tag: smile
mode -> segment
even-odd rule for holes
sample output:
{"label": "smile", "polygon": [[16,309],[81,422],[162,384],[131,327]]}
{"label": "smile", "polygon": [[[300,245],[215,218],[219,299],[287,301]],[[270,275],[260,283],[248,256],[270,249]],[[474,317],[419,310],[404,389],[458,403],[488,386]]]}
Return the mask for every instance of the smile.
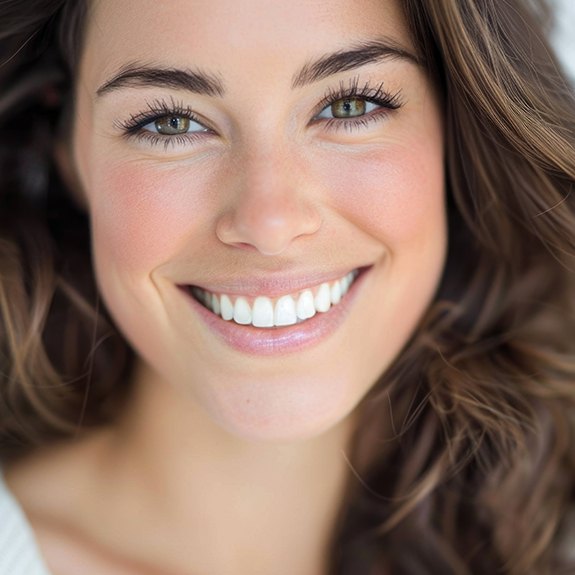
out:
{"label": "smile", "polygon": [[213,293],[195,286],[189,289],[194,298],[213,313],[226,321],[230,321],[240,325],[262,328],[272,328],[289,326],[301,323],[313,317],[318,313],[325,313],[340,303],[359,274],[359,270],[353,270],[340,279],[318,285],[293,294],[288,294],[275,298],[263,296],[252,298]]}

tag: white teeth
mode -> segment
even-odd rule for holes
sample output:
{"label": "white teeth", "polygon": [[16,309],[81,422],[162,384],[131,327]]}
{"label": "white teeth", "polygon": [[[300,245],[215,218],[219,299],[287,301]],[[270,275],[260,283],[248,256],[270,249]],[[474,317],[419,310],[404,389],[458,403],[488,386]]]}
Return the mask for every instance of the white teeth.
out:
{"label": "white teeth", "polygon": [[314,299],[316,311],[324,313],[330,309],[331,305],[331,295],[330,288],[329,284],[325,283],[320,285],[320,287]]}
{"label": "white teeth", "polygon": [[302,320],[308,319],[314,316],[316,312],[313,294],[311,290],[304,290],[298,299],[296,313],[297,311],[297,317]]}
{"label": "white teeth", "polygon": [[220,315],[221,311],[219,299],[215,294],[212,294],[211,299],[211,308],[213,312],[217,315]]}
{"label": "white teeth", "polygon": [[270,298],[263,296],[256,297],[251,307],[246,297],[239,297],[233,302],[229,295],[223,295],[219,296],[198,288],[194,288],[193,292],[197,299],[215,314],[220,316],[227,321],[232,320],[241,325],[252,325],[259,328],[270,328],[276,326],[289,326],[311,318],[318,312],[327,313],[333,305],[337,305],[348,291],[358,272],[354,271],[339,280],[329,283],[322,283],[314,292],[310,289],[306,289],[298,295],[286,295],[281,297],[274,303]]}
{"label": "white teeth", "polygon": [[342,294],[340,281],[336,281],[331,287],[331,304],[334,305],[338,304],[340,302]]}
{"label": "white teeth", "polygon": [[274,325],[279,326],[286,326],[295,324],[297,321],[296,306],[293,298],[288,295],[280,298],[277,302],[275,308],[274,321]]}
{"label": "white teeth", "polygon": [[346,294],[354,280],[356,276],[353,271],[346,276],[340,280],[341,292],[342,296]]}
{"label": "white teeth", "polygon": [[[234,307],[231,302],[228,296],[224,295],[220,299],[221,309],[221,315],[224,320],[228,321],[233,319],[234,315]],[[215,310],[211,310],[215,312]]]}
{"label": "white teeth", "polygon": [[266,297],[259,297],[254,301],[251,322],[255,327],[274,327],[274,312],[273,305],[270,299]]}
{"label": "white teeth", "polygon": [[233,320],[237,323],[243,325],[247,325],[251,324],[252,320],[252,315],[251,308],[249,304],[245,298],[239,297],[236,301],[234,307],[234,311]]}

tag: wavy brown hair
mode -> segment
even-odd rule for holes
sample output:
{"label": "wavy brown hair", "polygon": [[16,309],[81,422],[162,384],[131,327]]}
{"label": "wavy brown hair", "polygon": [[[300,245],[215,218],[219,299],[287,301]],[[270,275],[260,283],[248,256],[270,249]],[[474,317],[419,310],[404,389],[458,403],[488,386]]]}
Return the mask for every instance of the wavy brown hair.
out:
{"label": "wavy brown hair", "polygon": [[[575,225],[575,102],[573,93],[547,43],[544,30],[549,14],[542,2],[514,0],[402,0],[418,52],[443,99],[449,196],[449,252],[443,280],[435,299],[411,341],[358,408],[360,416],[350,462],[349,487],[334,534],[330,574],[465,575],[471,574],[552,575],[575,573]],[[54,166],[54,141],[63,140],[70,123],[74,72],[81,44],[86,5],[80,0],[5,0],[0,5],[0,458],[5,460],[111,420],[126,397],[133,354],[99,303],[90,262],[89,219],[76,206]]]}

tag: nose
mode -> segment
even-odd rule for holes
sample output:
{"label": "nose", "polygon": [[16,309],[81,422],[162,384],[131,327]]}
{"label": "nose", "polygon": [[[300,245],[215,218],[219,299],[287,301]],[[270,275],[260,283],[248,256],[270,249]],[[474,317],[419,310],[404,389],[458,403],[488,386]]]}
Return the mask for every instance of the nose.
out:
{"label": "nose", "polygon": [[287,160],[287,155],[276,152],[254,155],[244,159],[236,168],[236,173],[230,176],[233,180],[233,192],[230,199],[230,203],[220,216],[216,226],[216,233],[220,241],[229,245],[245,249],[255,249],[263,255],[271,256],[280,254],[289,248],[296,239],[312,235],[320,229],[322,221],[313,192],[313,187],[298,166]]}

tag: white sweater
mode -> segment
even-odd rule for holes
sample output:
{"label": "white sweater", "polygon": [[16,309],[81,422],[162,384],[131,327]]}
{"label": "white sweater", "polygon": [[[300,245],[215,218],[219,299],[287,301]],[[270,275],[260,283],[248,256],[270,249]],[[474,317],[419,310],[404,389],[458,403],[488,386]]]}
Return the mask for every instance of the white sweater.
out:
{"label": "white sweater", "polygon": [[0,472],[0,575],[50,575],[42,559],[31,528],[22,510],[8,489]]}

